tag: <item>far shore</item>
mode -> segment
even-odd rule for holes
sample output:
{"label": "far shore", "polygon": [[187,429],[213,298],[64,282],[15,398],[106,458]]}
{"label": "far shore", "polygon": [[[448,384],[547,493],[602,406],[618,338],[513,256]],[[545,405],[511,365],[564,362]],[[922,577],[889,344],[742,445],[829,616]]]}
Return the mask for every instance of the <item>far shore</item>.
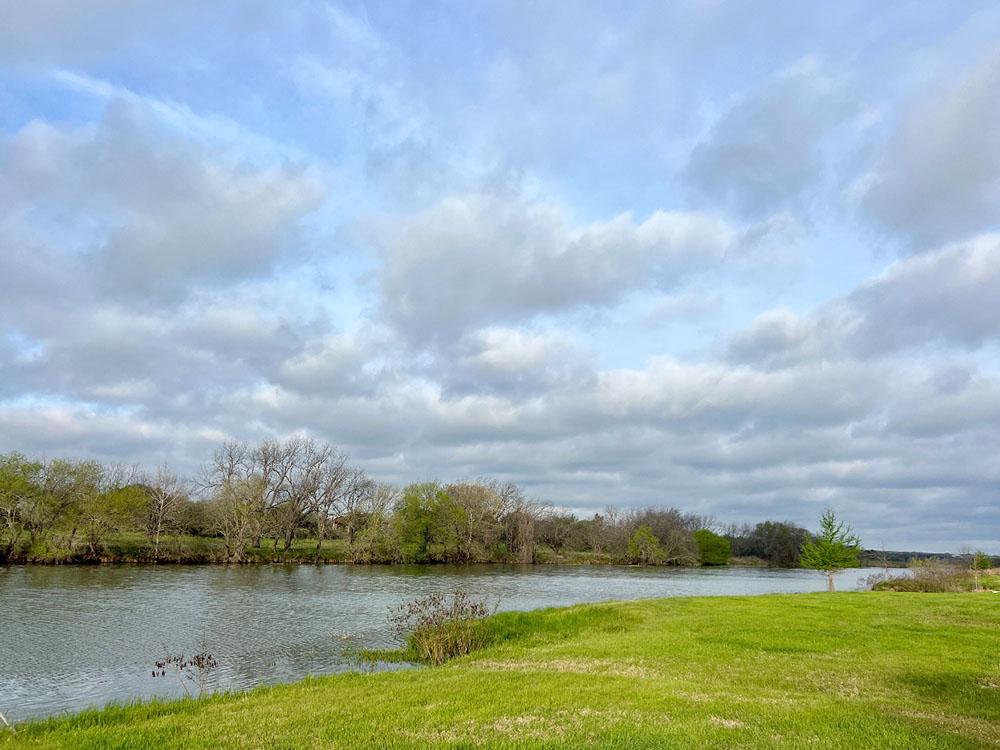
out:
{"label": "far shore", "polygon": [[[301,565],[330,564],[362,565],[379,564],[439,565],[444,564],[549,565],[585,566],[590,565],[629,565],[635,567],[693,568],[700,567],[746,567],[786,569],[790,566],[772,565],[766,560],[754,557],[731,557],[725,565],[702,566],[697,564],[636,565],[621,555],[566,550],[557,551],[546,545],[537,545],[533,561],[525,562],[510,558],[415,562],[407,562],[391,559],[358,559],[351,555],[351,545],[344,539],[324,540],[320,545],[316,539],[297,539],[286,552],[274,539],[262,539],[260,545],[246,548],[238,561],[228,557],[222,538],[185,535],[165,538],[156,553],[150,540],[138,534],[124,534],[108,538],[97,552],[80,545],[71,552],[63,550],[26,556],[11,560],[6,564],[59,566],[70,565],[267,565],[278,564]],[[878,559],[880,552],[865,551],[858,567],[867,568],[905,568],[908,559]],[[932,553],[893,553],[898,556],[911,554],[926,557]]]}

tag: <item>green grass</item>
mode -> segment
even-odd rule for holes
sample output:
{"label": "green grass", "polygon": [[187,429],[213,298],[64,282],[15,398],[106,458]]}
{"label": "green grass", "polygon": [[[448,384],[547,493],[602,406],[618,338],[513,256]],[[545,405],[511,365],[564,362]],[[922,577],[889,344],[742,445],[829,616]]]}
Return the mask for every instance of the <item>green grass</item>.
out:
{"label": "green grass", "polygon": [[0,748],[421,748],[425,747],[564,748],[987,748],[1000,746],[1000,596],[992,594],[913,594],[868,592],[747,597],[679,598],[502,614],[486,622],[494,645],[440,667],[390,673],[339,675],[207,699],[118,707],[21,726],[18,736],[0,740]]}
{"label": "green grass", "polygon": [[[27,561],[35,563],[139,563],[144,562],[175,563],[222,563],[226,561],[225,545],[221,538],[184,535],[165,535],[161,537],[159,555],[155,555],[153,542],[144,534],[136,531],[110,534],[102,540],[97,557],[91,554],[85,541],[77,539],[72,550],[62,547],[39,547],[27,551]],[[249,547],[245,552],[245,562],[256,563],[288,562],[292,563],[343,562],[350,560],[350,544],[344,539],[325,540],[317,553],[317,539],[295,539],[287,553],[283,552],[283,541],[279,540],[275,550],[273,538],[264,538],[259,547]]]}
{"label": "green grass", "polygon": [[980,575],[980,586],[983,588],[990,589],[996,591],[1000,591],[1000,573],[989,572],[991,573],[984,573]]}

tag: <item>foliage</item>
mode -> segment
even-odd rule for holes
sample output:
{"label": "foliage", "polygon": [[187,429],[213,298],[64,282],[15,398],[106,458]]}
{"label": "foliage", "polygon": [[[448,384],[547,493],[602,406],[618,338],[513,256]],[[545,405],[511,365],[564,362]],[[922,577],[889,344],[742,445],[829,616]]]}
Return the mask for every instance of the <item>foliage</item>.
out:
{"label": "foliage", "polygon": [[821,516],[821,531],[814,539],[803,544],[800,561],[801,566],[821,571],[827,575],[829,591],[834,591],[834,582],[833,575],[840,570],[858,565],[861,541],[852,531],[850,527],[838,521],[832,510],[828,509]]}
{"label": "foliage", "polygon": [[488,641],[489,631],[481,626],[480,621],[494,614],[496,610],[496,605],[491,606],[484,600],[473,599],[468,593],[459,591],[450,595],[434,594],[404,604],[390,612],[389,623],[397,634],[406,637],[409,648],[418,660],[434,664],[441,664],[449,659],[467,654],[484,647]]}
{"label": "foliage", "polygon": [[975,591],[980,591],[982,587],[981,583],[982,573],[990,569],[992,565],[992,559],[984,552],[980,550],[971,554],[970,567],[973,575],[974,587]]}
{"label": "foliage", "polygon": [[678,598],[498,614],[480,623],[492,633],[492,645],[442,668],[332,675],[236,694],[218,694],[202,699],[132,704],[19,725],[17,737],[0,737],[0,748],[151,748],[195,750],[250,748],[488,748],[741,748],[751,750],[809,748],[992,748],[1000,738],[997,694],[1000,672],[994,657],[1000,623],[1000,597],[963,594],[920,595],[862,592],[836,596],[805,594],[753,597]]}
{"label": "foliage", "polygon": [[992,566],[992,558],[983,551],[977,551],[972,554],[970,565],[971,569],[981,571],[989,570]]}
{"label": "foliage", "polygon": [[[622,510],[611,507],[589,519],[558,511],[530,498],[516,484],[487,478],[454,482],[413,484],[402,490],[373,480],[333,446],[298,436],[284,441],[266,440],[256,444],[233,442],[222,444],[195,480],[176,476],[165,465],[147,475],[132,467],[104,466],[89,461],[37,460],[16,453],[0,454],[0,562],[227,562],[234,563],[352,561],[360,563],[464,563],[468,562],[635,563],[670,565],[724,564],[723,542],[706,536],[702,529],[717,528],[715,520],[666,506]],[[728,526],[723,535],[741,564],[799,565],[799,548],[809,536],[806,530],[785,522],[765,521],[752,526]]]}
{"label": "foliage", "polygon": [[627,559],[629,563],[649,565],[659,564],[664,560],[665,554],[658,539],[653,533],[649,526],[644,525],[639,527],[632,533],[628,544]]}
{"label": "foliage", "polygon": [[698,546],[699,556],[702,565],[726,565],[731,557],[731,544],[728,539],[715,533],[708,529],[700,529],[694,533],[694,538]]}
{"label": "foliage", "polygon": [[731,543],[733,556],[758,558],[765,561],[770,567],[798,567],[801,546],[810,538],[807,530],[787,522],[765,521],[752,526],[730,526],[725,534]]}

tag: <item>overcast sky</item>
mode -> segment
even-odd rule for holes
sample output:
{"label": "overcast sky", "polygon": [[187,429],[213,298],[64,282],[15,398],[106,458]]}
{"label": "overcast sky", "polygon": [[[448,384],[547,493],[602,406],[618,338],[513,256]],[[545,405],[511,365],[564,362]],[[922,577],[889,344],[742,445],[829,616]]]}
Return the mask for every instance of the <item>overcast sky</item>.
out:
{"label": "overcast sky", "polygon": [[1000,10],[993,2],[416,2],[0,0],[0,451],[158,464],[193,472],[224,439],[310,434],[340,446],[379,478],[398,483],[492,475],[522,483],[536,496],[585,514],[614,505],[669,504],[729,521],[788,519],[811,527],[827,505],[853,523],[869,547],[955,551],[964,543],[1000,553]]}

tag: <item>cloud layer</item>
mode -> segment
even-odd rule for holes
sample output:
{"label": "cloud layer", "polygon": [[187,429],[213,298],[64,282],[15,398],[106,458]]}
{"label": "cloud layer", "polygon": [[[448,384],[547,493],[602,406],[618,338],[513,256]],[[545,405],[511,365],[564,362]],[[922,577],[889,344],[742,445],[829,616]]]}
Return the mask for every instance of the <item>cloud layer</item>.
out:
{"label": "cloud layer", "polygon": [[0,449],[196,468],[222,439],[309,433],[342,446],[381,479],[396,482],[493,474],[518,481],[542,498],[584,514],[617,505],[672,504],[727,520],[787,519],[810,526],[828,505],[855,523],[869,546],[953,550],[965,543],[1000,553],[1000,467],[1000,235],[996,235],[1000,155],[996,133],[1000,16],[994,9],[841,7],[818,14],[791,3],[765,29],[728,2],[684,10],[643,3],[614,15],[597,6],[566,18],[561,7],[432,7],[412,17],[394,4],[351,5],[304,1],[279,7],[264,3],[172,4],[102,3],[85,19],[60,3],[11,7],[0,47]]}

